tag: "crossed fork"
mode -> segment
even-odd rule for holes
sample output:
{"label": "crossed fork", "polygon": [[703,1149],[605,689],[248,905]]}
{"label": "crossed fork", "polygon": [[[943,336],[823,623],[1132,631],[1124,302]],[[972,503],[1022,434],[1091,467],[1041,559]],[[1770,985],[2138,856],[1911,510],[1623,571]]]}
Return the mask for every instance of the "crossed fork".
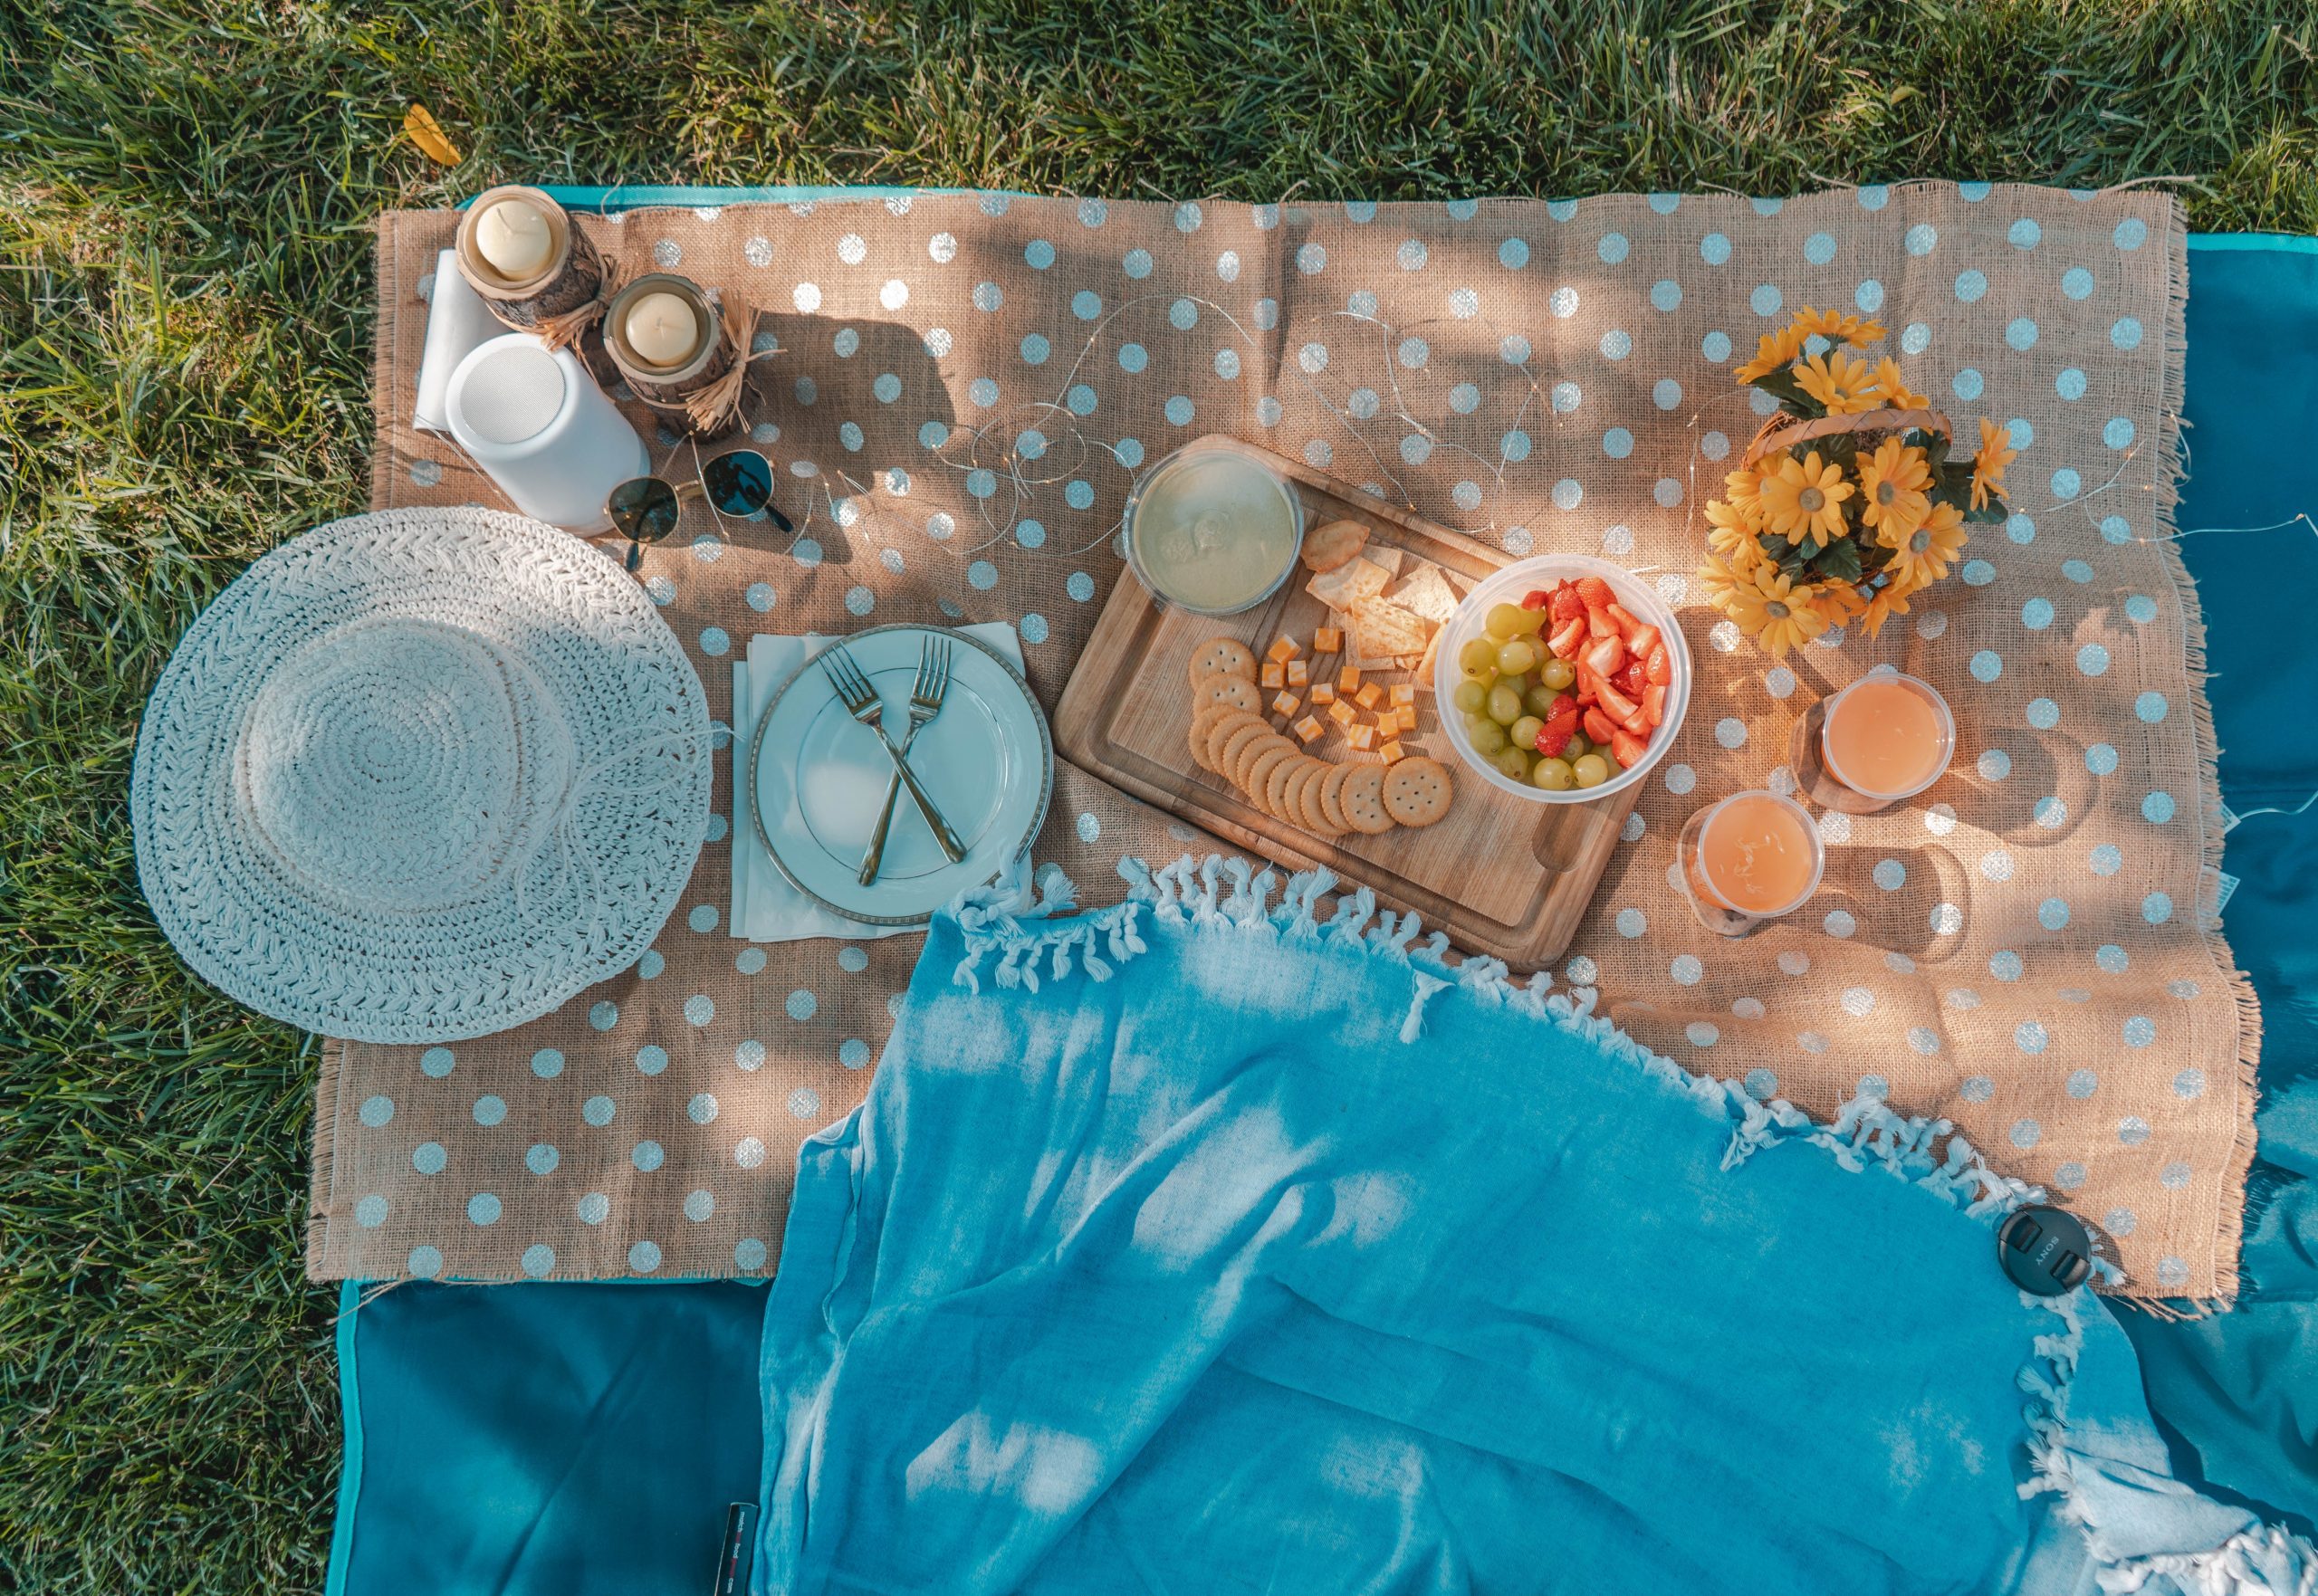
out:
{"label": "crossed fork", "polygon": [[948,860],[962,863],[967,851],[907,763],[906,754],[919,731],[938,715],[950,682],[953,640],[930,631],[924,637],[910,698],[908,726],[902,742],[896,747],[882,723],[883,703],[875,687],[841,645],[832,645],[818,657],[821,668],[851,717],[874,731],[896,768],[857,878],[867,887],[878,874],[899,791],[905,788]]}

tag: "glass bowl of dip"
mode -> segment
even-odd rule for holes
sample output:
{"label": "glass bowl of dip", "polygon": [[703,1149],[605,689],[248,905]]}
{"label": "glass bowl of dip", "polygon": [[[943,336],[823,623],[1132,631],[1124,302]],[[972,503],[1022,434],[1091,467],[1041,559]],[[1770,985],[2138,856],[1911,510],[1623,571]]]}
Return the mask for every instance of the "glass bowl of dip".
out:
{"label": "glass bowl of dip", "polygon": [[1304,530],[1304,508],[1287,479],[1262,459],[1226,439],[1197,440],[1160,459],[1145,472],[1126,501],[1123,535],[1128,564],[1147,589],[1172,605],[1203,616],[1227,616],[1246,610],[1276,593],[1296,564]]}

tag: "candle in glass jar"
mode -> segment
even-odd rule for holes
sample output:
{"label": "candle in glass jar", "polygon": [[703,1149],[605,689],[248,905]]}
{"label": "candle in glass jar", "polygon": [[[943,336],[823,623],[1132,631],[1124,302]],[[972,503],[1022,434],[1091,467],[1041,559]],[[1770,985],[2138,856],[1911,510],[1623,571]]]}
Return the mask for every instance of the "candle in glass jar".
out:
{"label": "candle in glass jar", "polygon": [[699,343],[698,321],[692,305],[679,296],[666,291],[645,294],[628,310],[623,330],[627,344],[638,358],[655,367],[672,367],[683,364],[693,356]]}
{"label": "candle in glass jar", "polygon": [[533,205],[517,198],[497,202],[477,218],[474,234],[474,247],[494,272],[510,282],[528,282],[547,268],[554,247],[547,218]]}

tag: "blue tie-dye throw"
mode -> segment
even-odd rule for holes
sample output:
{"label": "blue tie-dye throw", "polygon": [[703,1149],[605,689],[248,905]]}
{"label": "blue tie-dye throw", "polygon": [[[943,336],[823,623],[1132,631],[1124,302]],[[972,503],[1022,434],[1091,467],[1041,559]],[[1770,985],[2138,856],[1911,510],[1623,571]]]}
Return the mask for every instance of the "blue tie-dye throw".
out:
{"label": "blue tie-dye throw", "polygon": [[1590,1012],[1591,997],[1514,985],[1494,960],[1444,964],[1442,943],[1352,893],[1324,922],[1312,911],[1330,880],[1188,859],[1154,874],[1131,862],[1129,902],[1078,916],[1058,874],[981,893],[936,922],[867,1104],[806,1146],[762,1343],[767,1464],[758,1592],[1461,1592],[2309,1591],[2312,1548],[2170,1480],[2128,1343],[2099,1300],[2026,1298],[1997,1269],[1992,1223],[2026,1195],[1935,1125],[1858,1100],[1826,1126],[1653,1056]]}

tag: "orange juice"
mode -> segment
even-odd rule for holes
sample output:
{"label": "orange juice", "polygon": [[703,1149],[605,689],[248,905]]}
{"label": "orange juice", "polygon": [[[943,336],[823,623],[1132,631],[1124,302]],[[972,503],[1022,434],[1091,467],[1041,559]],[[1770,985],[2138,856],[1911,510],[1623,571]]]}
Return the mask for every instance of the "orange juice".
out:
{"label": "orange juice", "polygon": [[1706,895],[1745,915],[1767,916],[1785,913],[1815,892],[1824,863],[1823,847],[1806,811],[1791,800],[1767,792],[1741,792],[1721,801],[1710,810],[1697,837],[1695,866]]}
{"label": "orange juice", "polygon": [[1946,769],[1952,749],[1955,729],[1943,700],[1927,685],[1910,677],[1892,675],[1865,677],[1838,693],[1827,707],[1821,747],[1828,769],[1842,784],[1866,797],[1886,798],[1909,797],[1927,787]]}

